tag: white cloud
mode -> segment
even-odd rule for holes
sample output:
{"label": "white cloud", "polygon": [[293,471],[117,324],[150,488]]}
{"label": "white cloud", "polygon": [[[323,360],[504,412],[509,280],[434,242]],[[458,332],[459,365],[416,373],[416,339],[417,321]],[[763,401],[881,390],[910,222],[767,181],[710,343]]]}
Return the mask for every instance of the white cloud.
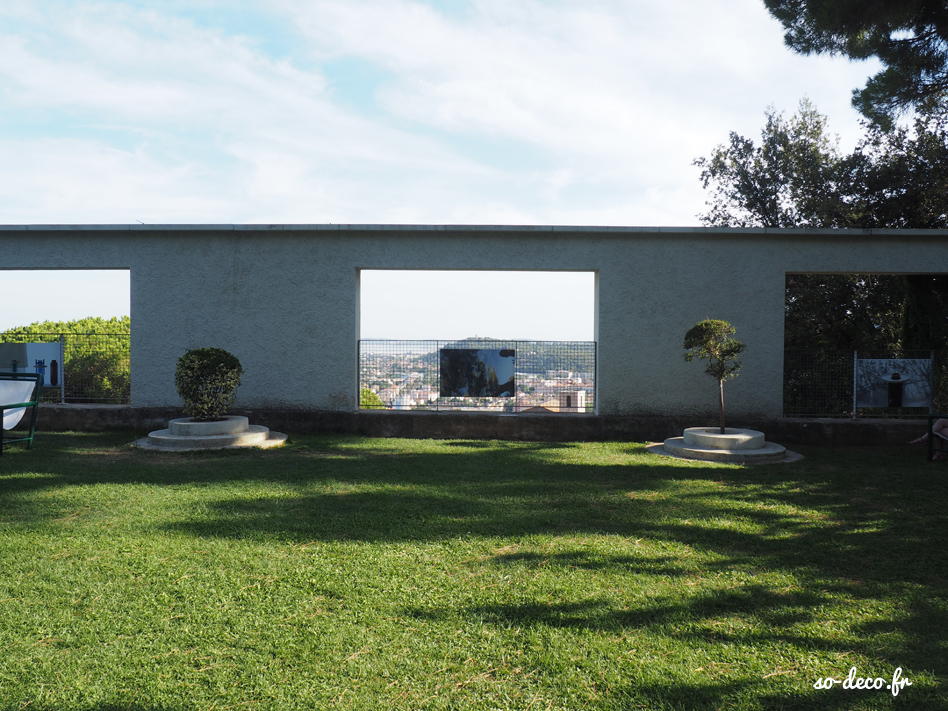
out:
{"label": "white cloud", "polygon": [[[63,19],[63,36],[76,41],[66,59],[44,57],[17,38],[0,43],[0,75],[18,109],[56,116],[55,131],[68,137],[29,136],[0,143],[0,156],[23,169],[0,176],[8,191],[3,219],[7,222],[114,222],[134,216],[147,222],[162,221],[377,221],[393,210],[379,193],[402,180],[397,208],[413,202],[405,187],[428,188],[448,180],[463,184],[497,181],[493,170],[460,158],[430,138],[375,123],[333,105],[325,93],[323,77],[249,52],[241,41],[228,42],[186,23],[116,11],[93,27],[89,15]],[[430,215],[431,209],[418,200],[413,216]],[[97,128],[97,138],[70,137]],[[110,145],[118,137],[121,143],[133,142],[131,150]],[[466,199],[460,189],[450,201]],[[423,193],[436,198],[443,189]]]}
{"label": "white cloud", "polygon": [[[799,99],[807,93],[821,106],[826,95],[833,97],[832,108],[847,118],[835,128],[854,136],[856,117],[848,107],[849,90],[863,79],[864,70],[836,60],[797,57],[782,49],[781,29],[756,0],[731,3],[725,15],[719,5],[688,0],[640,2],[558,2],[477,0],[469,14],[449,17],[416,0],[394,0],[286,2],[320,54],[359,57],[385,67],[397,78],[379,92],[379,101],[388,111],[413,123],[457,135],[498,137],[535,146],[555,164],[554,174],[570,173],[575,184],[602,185],[612,208],[624,188],[633,201],[622,200],[624,222],[646,223],[649,214],[692,224],[704,200],[691,161],[726,140],[728,130],[737,129],[755,136],[768,103],[794,110]],[[657,208],[645,199],[650,190],[652,196],[674,194],[674,201]],[[543,216],[560,215],[563,205],[542,204]],[[574,214],[588,214],[590,205],[573,203]]]}
{"label": "white cloud", "polygon": [[[857,117],[849,106],[850,91],[863,83],[871,67],[833,59],[794,56],[783,48],[781,29],[758,0],[718,3],[684,0],[451,0],[450,15],[420,0],[263,0],[61,1],[3,0],[0,14],[0,223],[111,223],[280,222],[679,225],[695,224],[705,198],[691,161],[726,140],[730,129],[756,138],[768,104],[792,112],[805,94],[831,118],[830,125],[849,147],[856,141]],[[6,312],[11,325],[59,315]],[[127,300],[127,285],[111,301]]]}
{"label": "white cloud", "polygon": [[84,223],[187,222],[190,215],[210,215],[222,209],[222,195],[202,188],[209,179],[218,179],[219,175],[195,163],[169,162],[151,154],[146,144],[133,151],[123,151],[92,142],[72,139],[38,139],[25,141],[0,140],[0,165],[21,166],[20,170],[0,171],[0,213],[4,222],[14,224],[71,222]]}
{"label": "white cloud", "polygon": [[[12,128],[0,144],[0,158],[18,169],[1,174],[3,222],[244,222],[483,222],[594,224],[695,224],[704,199],[692,160],[725,140],[729,129],[756,136],[769,102],[791,111],[804,93],[833,116],[832,129],[852,134],[856,116],[847,108],[850,89],[860,83],[865,72],[835,60],[794,57],[782,49],[779,26],[756,0],[734,0],[724,16],[719,5],[682,0],[473,1],[465,12],[448,16],[417,0],[282,0],[274,17],[297,26],[307,39],[310,55],[275,59],[262,50],[264,37],[231,34],[216,26],[158,10],[140,10],[123,2],[58,4],[43,13],[30,3],[4,5],[4,36],[0,38],[0,87]],[[384,70],[386,78],[375,91],[380,112],[364,113],[344,103],[321,64],[359,60]]]}

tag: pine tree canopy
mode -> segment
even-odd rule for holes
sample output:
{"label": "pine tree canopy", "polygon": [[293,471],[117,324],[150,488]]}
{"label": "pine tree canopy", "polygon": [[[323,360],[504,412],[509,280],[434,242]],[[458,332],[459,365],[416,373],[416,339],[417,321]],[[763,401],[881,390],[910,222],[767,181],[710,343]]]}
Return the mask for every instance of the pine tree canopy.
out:
{"label": "pine tree canopy", "polygon": [[890,126],[892,117],[927,102],[945,103],[948,96],[948,4],[942,0],[763,0],[767,9],[786,28],[785,43],[800,54],[821,53],[846,56],[855,60],[877,58],[884,68],[869,80],[864,88],[853,90],[853,105],[870,120],[883,126]]}

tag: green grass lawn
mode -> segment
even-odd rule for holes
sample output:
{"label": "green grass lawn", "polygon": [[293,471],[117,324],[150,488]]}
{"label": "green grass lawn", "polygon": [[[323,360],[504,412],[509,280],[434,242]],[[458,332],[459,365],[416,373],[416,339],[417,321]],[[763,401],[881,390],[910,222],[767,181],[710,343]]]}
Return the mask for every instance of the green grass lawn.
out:
{"label": "green grass lawn", "polygon": [[[633,443],[528,443],[365,439],[351,436],[298,436],[282,449],[175,454],[135,451],[130,433],[39,434],[33,451],[14,446],[0,458],[0,709],[111,711],[262,709],[948,709],[948,466],[926,463],[922,448],[808,449],[802,462],[741,468],[659,458]],[[859,677],[891,679],[898,666],[912,683],[895,698],[889,690],[813,689],[818,678],[844,679],[854,665]]]}

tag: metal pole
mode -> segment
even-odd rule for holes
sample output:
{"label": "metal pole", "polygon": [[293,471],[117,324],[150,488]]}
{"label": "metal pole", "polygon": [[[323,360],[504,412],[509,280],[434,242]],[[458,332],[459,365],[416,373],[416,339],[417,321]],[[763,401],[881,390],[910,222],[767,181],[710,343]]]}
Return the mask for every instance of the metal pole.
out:
{"label": "metal pole", "polygon": [[515,381],[514,396],[514,405],[513,412],[519,415],[520,409],[520,394],[521,384],[516,376],[518,355],[522,344],[517,340],[514,344],[514,377]]}
{"label": "metal pole", "polygon": [[853,385],[852,408],[852,419],[857,419],[857,386],[858,364],[858,350],[854,350],[853,355]]}
{"label": "metal pole", "polygon": [[65,404],[65,395],[64,382],[65,378],[64,347],[64,334],[61,333],[59,337],[60,351],[60,404]]}
{"label": "metal pole", "polygon": [[935,351],[934,349],[930,351],[930,388],[931,398],[929,404],[929,415],[933,414],[933,410],[935,374],[934,372],[935,366]]}
{"label": "metal pole", "polygon": [[[599,415],[599,380],[598,345],[598,341],[594,341],[593,345],[594,365],[593,370],[594,380],[593,395],[594,399],[593,414]],[[597,273],[597,284],[598,282],[598,271]]]}

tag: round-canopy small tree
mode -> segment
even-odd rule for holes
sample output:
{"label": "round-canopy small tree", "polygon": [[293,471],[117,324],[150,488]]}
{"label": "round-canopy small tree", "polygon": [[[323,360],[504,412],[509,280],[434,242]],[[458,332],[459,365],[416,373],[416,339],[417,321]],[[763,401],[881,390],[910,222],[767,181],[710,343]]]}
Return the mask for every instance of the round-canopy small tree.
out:
{"label": "round-canopy small tree", "polygon": [[211,421],[221,419],[236,397],[236,390],[243,372],[239,360],[227,351],[217,348],[200,348],[187,351],[178,361],[175,376],[175,384],[178,392],[184,402],[184,413],[199,421]]}
{"label": "round-canopy small tree", "polygon": [[361,388],[360,393],[360,409],[385,409],[386,406],[379,396],[375,392],[368,388]]}
{"label": "round-canopy small tree", "polygon": [[725,417],[723,387],[723,382],[736,376],[741,366],[738,356],[746,349],[745,344],[732,337],[736,330],[727,321],[709,319],[699,322],[686,333],[683,346],[688,351],[684,356],[685,361],[692,362],[695,357],[709,360],[705,371],[719,382],[720,434],[725,434]]}

